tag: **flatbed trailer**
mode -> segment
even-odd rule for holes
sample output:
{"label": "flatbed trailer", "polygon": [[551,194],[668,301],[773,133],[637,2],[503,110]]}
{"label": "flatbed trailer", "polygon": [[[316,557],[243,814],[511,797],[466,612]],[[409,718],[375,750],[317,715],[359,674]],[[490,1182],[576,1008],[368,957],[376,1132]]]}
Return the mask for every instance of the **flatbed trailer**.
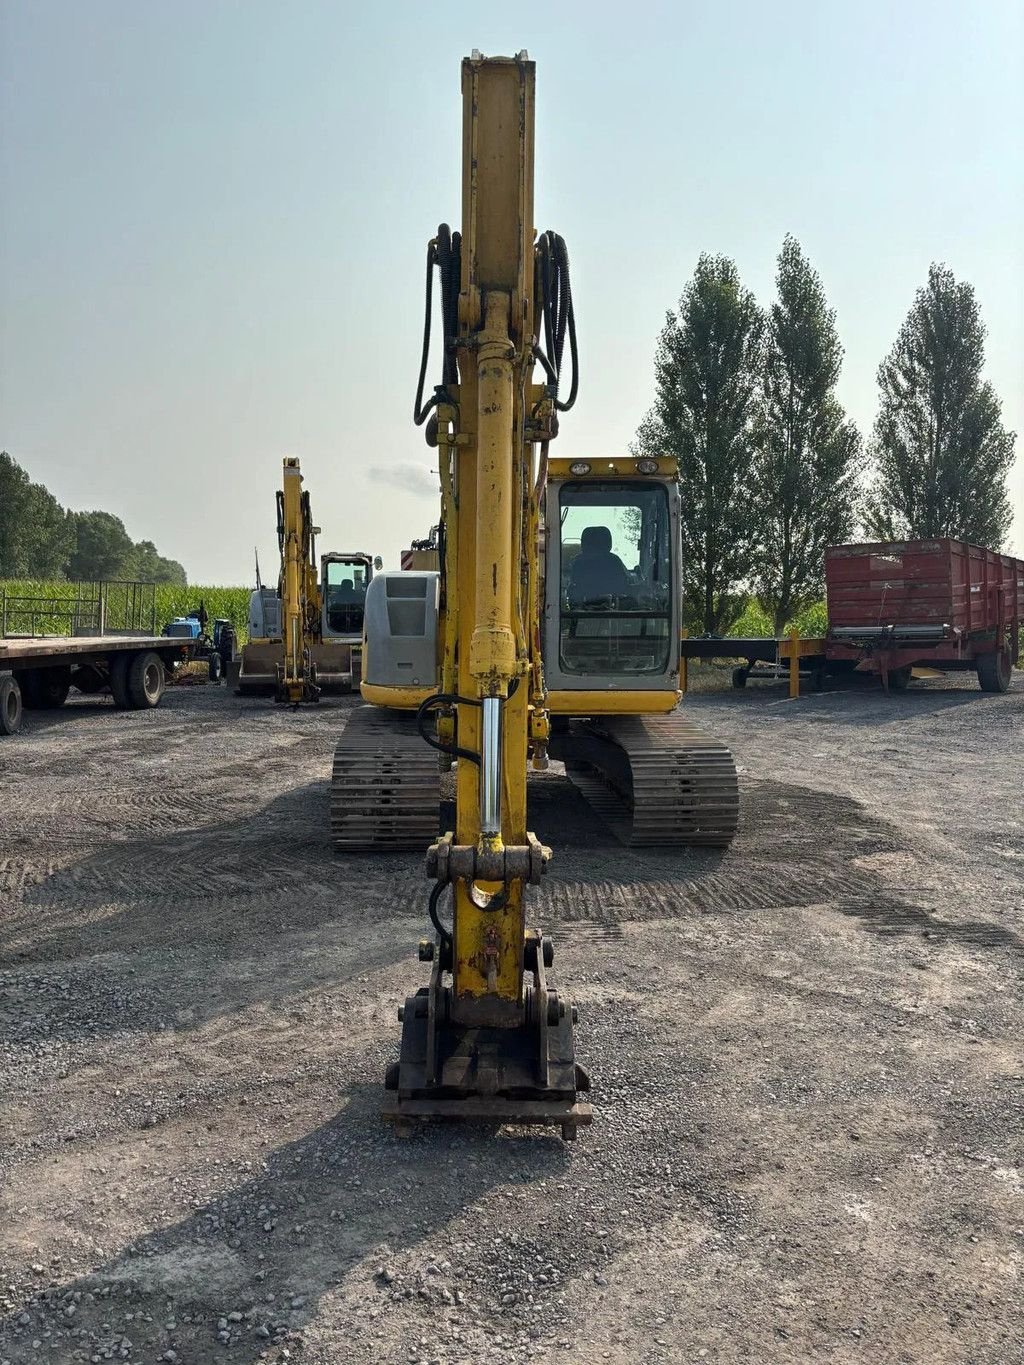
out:
{"label": "flatbed trailer", "polygon": [[826,671],[826,643],[823,637],[802,637],[793,632],[785,637],[684,637],[680,647],[682,660],[742,660],[733,668],[732,683],[735,688],[743,688],[758,664],[774,666],[775,671],[771,676],[786,676],[794,684],[793,660],[797,660],[795,673],[809,678],[813,687],[819,691],[823,685]]}
{"label": "flatbed trailer", "polygon": [[826,584],[829,622],[826,644],[827,665],[877,673],[886,688],[902,689],[909,682],[914,667],[929,667],[945,672],[976,672],[982,690],[1001,693],[1009,689],[1012,668],[1019,660],[1020,632],[1024,619],[1024,560],[956,540],[945,539],[832,546],[826,553]]}
{"label": "flatbed trailer", "polygon": [[[23,709],[54,709],[63,705],[72,687],[86,694],[110,691],[117,709],[149,709],[159,704],[165,688],[167,673],[191,658],[192,642],[185,638],[156,635],[152,585],[98,584],[83,595],[80,585],[71,585],[78,595],[56,603],[36,598],[3,596],[0,643],[0,734],[15,734],[21,727]],[[66,623],[67,633],[54,633],[47,629],[58,619]]]}
{"label": "flatbed trailer", "polygon": [[190,658],[190,642],[162,636],[109,635],[88,637],[7,638],[0,641],[0,734],[15,734],[21,727],[22,709],[54,709],[63,705],[72,687],[86,694],[110,691],[118,709],[149,709],[159,704],[165,688],[167,673]]}

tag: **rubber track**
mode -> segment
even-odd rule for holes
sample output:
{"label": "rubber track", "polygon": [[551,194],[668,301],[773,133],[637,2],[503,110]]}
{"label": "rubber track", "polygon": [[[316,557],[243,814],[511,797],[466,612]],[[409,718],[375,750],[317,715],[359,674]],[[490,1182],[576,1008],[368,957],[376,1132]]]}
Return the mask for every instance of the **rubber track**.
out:
{"label": "rubber track", "polygon": [[725,744],[699,729],[680,712],[664,716],[633,716],[573,723],[566,747],[566,770],[569,777],[621,840],[631,846],[728,846],[737,832],[739,810],[738,782],[733,757]]}
{"label": "rubber track", "polygon": [[331,838],[335,847],[350,850],[424,849],[437,837],[439,829],[440,779],[437,753],[420,738],[411,715],[373,706],[361,706],[351,714],[335,751],[331,788]]}

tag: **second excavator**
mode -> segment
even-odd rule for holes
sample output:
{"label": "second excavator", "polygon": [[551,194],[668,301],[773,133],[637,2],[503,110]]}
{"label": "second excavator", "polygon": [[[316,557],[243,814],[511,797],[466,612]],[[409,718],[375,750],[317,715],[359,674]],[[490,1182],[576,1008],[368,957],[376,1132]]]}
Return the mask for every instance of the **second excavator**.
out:
{"label": "second excavator", "polygon": [[[485,58],[476,53],[463,63],[462,234],[442,225],[428,247],[424,349],[414,416],[438,454],[442,499],[435,568],[377,575],[367,590],[362,693],[367,705],[353,713],[337,747],[332,784],[332,836],[339,849],[408,848],[428,841],[429,913],[437,937],[421,944],[421,956],[433,963],[430,986],[406,1001],[400,1062],[389,1072],[387,1113],[398,1119],[457,1116],[560,1125],[567,1139],[591,1117],[585,1072],[574,1062],[573,1011],[550,985],[553,944],[526,923],[526,891],[543,877],[550,853],[527,828],[527,771],[558,759],[620,837],[634,844],[728,845],[738,825],[737,779],[729,751],[680,713],[680,501],[674,460],[645,458],[553,459],[548,450],[578,390],[578,354],[567,250],[561,236],[533,228],[534,65],[527,57]],[[441,379],[425,401],[434,271],[440,276]],[[441,770],[455,770],[455,829],[438,837]]]}
{"label": "second excavator", "polygon": [[276,593],[259,582],[250,602],[249,640],[242,649],[236,689],[243,695],[273,695],[276,701],[293,705],[318,701],[323,693],[346,692],[359,685],[365,595],[374,570],[382,562],[364,553],[324,553],[317,562],[316,541],[320,528],[314,525],[309,493],[304,487],[299,459],[285,456],[281,488],[276,495],[280,571]]}

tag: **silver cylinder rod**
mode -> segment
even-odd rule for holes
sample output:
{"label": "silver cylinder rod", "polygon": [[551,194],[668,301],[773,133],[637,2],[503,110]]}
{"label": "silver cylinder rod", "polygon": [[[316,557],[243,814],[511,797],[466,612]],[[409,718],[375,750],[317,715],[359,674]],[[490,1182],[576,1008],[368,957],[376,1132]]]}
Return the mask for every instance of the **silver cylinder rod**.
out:
{"label": "silver cylinder rod", "polygon": [[501,757],[500,744],[501,730],[500,699],[496,697],[485,697],[482,703],[481,757],[480,780],[480,811],[481,831],[482,835],[498,835],[501,829]]}

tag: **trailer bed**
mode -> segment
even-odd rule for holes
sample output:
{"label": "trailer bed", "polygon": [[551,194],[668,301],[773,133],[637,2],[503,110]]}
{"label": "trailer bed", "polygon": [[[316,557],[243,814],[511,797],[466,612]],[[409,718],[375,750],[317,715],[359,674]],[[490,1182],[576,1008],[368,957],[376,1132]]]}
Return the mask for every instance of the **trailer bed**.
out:
{"label": "trailer bed", "polygon": [[190,652],[190,641],[166,636],[140,636],[120,634],[94,636],[78,636],[8,637],[0,639],[0,668],[13,671],[17,669],[79,663],[97,657],[105,658],[117,653],[143,650],[156,652],[167,662],[187,659]]}

